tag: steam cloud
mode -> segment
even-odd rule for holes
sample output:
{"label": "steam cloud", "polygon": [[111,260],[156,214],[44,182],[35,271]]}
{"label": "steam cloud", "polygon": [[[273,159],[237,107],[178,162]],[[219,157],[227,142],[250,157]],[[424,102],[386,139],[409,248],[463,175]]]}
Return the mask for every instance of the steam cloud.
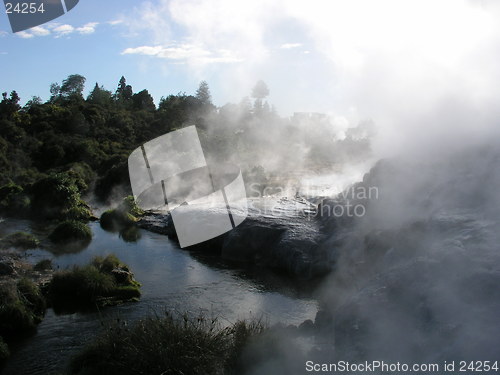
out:
{"label": "steam cloud", "polygon": [[[336,270],[321,288],[323,310],[316,319],[317,332],[313,351],[299,349],[291,356],[288,335],[279,334],[272,339],[277,348],[274,357],[252,363],[250,373],[291,373],[289,364],[298,358],[308,358],[320,361],[382,359],[401,361],[494,360],[500,346],[500,326],[496,317],[500,306],[500,261],[498,228],[500,223],[500,149],[498,145],[500,110],[499,62],[500,52],[499,5],[490,1],[422,1],[410,3],[397,1],[307,2],[254,2],[240,10],[233,2],[163,1],[158,9],[144,8],[143,16],[158,10],[186,29],[186,38],[197,40],[205,49],[222,48],[231,50],[243,62],[224,67],[224,82],[216,84],[229,95],[244,96],[256,80],[263,77],[274,92],[272,100],[283,112],[300,109],[328,113],[354,127],[364,119],[372,118],[376,127],[372,145],[374,159],[385,158],[363,180],[362,185],[379,187],[380,200],[367,202],[367,216],[348,222],[330,222],[331,234],[324,247],[337,258]],[[299,130],[299,135],[281,133],[280,124],[270,122],[268,127],[248,126],[260,151],[261,163],[272,170],[295,169],[312,149],[320,148],[322,157],[328,158],[327,147],[311,146],[306,137],[317,130],[334,144],[339,134],[333,127]],[[306,46],[309,57],[293,56],[300,63],[291,65],[289,56]],[[295,40],[278,41],[293,25],[298,31]],[[194,64],[192,68],[199,75],[211,68]],[[298,44],[296,48],[273,50],[284,43]],[[242,115],[226,108],[231,119]],[[168,39],[156,33],[159,43],[168,43]],[[248,358],[259,357],[257,348]],[[293,369],[298,373],[304,373],[304,366]]]}

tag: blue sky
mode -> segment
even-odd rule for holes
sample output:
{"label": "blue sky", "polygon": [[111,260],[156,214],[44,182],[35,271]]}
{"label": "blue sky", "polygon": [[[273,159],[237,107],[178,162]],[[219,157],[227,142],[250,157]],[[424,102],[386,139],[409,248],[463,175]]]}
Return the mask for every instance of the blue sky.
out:
{"label": "blue sky", "polygon": [[[77,73],[87,77],[86,92],[97,82],[114,91],[121,75],[125,76],[136,92],[146,87],[157,101],[163,96],[180,92],[194,93],[201,79],[208,81],[216,104],[222,105],[228,102],[239,102],[244,96],[249,94],[254,83],[263,78],[271,88],[270,102],[279,92],[278,85],[272,88],[272,82],[287,82],[287,86],[293,86],[292,80],[300,63],[312,67],[326,63],[325,59],[312,57],[304,45],[306,38],[292,21],[277,26],[278,33],[273,33],[272,57],[266,56],[267,69],[257,67],[246,70],[244,57],[227,48],[217,48],[213,43],[208,47],[196,42],[190,34],[189,25],[177,22],[165,8],[170,2],[139,2],[132,0],[81,0],[77,7],[63,16],[47,24],[16,34],[12,33],[5,13],[0,16],[0,63],[2,68],[0,78],[0,91],[17,90],[24,102],[34,95],[48,99],[50,83],[60,82],[70,74]],[[248,48],[253,48],[254,40],[250,37]],[[234,80],[234,75],[243,75],[241,79]],[[264,53],[260,48],[255,54]],[[155,20],[150,17],[156,13]]]}
{"label": "blue sky", "polygon": [[121,54],[125,49],[145,41],[140,35],[130,35],[130,31],[123,21],[126,16],[131,16],[136,11],[137,1],[125,0],[109,0],[105,1],[81,0],[79,4],[71,11],[50,23],[23,33],[12,34],[5,13],[0,18],[0,28],[3,32],[0,38],[0,62],[2,69],[0,84],[2,91],[17,90],[25,101],[32,95],[37,95],[47,100],[49,94],[49,87],[52,82],[59,82],[70,74],[77,73],[87,77],[87,90],[92,88],[96,81],[108,88],[114,90],[121,75],[124,75],[137,92],[147,87],[158,101],[160,96],[181,91],[192,92],[196,87],[196,81],[188,78],[181,66],[176,66],[167,74],[153,72],[158,69],[154,61],[149,61],[147,70],[140,67],[145,63],[135,56]]}
{"label": "blue sky", "polygon": [[269,100],[283,116],[298,111],[314,111],[334,114],[349,122],[368,117],[380,122],[397,124],[409,102],[414,110],[425,111],[445,96],[464,90],[474,92],[475,100],[496,97],[497,91],[492,83],[498,76],[499,7],[493,2],[485,0],[427,0],[403,2],[396,0],[309,1],[285,0],[264,1],[206,0],[161,0],[147,1],[125,0],[82,0],[73,10],[50,23],[13,35],[2,7],[0,18],[0,91],[17,90],[24,101],[35,95],[48,99],[50,83],[60,82],[70,74],[79,73],[87,78],[86,93],[96,82],[113,91],[123,74],[136,92],[147,88],[157,101],[163,96],[180,92],[194,93],[201,79],[208,82],[216,105],[240,101],[260,78],[270,87]]}

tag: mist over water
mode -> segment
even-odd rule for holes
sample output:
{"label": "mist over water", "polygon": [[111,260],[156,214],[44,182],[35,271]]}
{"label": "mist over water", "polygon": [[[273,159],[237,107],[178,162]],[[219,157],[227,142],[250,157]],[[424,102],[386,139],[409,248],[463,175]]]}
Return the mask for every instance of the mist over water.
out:
{"label": "mist over water", "polygon": [[[305,196],[334,196],[357,180],[364,187],[378,187],[379,198],[362,200],[367,214],[347,221],[323,218],[330,231],[323,247],[336,258],[335,269],[321,287],[322,312],[317,316],[315,333],[300,339],[286,333],[277,333],[269,339],[274,350],[272,359],[257,348],[249,351],[249,373],[304,373],[305,359],[320,362],[379,360],[413,363],[470,360],[496,360],[500,346],[500,326],[497,315],[500,310],[500,259],[498,230],[500,222],[500,147],[497,142],[500,126],[500,115],[497,104],[500,97],[497,85],[491,84],[500,73],[494,63],[498,57],[500,33],[489,21],[498,12],[494,5],[484,2],[459,2],[458,6],[425,4],[421,7],[442,15],[441,29],[436,28],[427,36],[423,21],[407,45],[391,36],[386,44],[378,39],[370,52],[366,44],[361,47],[362,64],[345,66],[334,60],[335,69],[342,71],[340,79],[354,78],[344,91],[363,113],[369,113],[376,131],[370,134],[369,152],[356,159],[355,148],[341,149],[342,137],[320,127],[315,139],[315,127],[303,127],[302,131],[282,133],[284,128],[275,124],[264,129],[255,124],[249,127],[253,133],[252,144],[266,145],[255,154],[262,157],[258,163],[270,171],[296,171],[298,180],[286,194],[297,192]],[[323,24],[320,19],[319,26],[313,27],[334,57],[341,52],[330,37],[331,29],[318,30]],[[469,28],[464,20],[485,24],[475,31]],[[313,154],[319,157],[316,165],[301,162]],[[426,44],[434,36],[440,41],[436,45]],[[330,163],[330,170],[321,169],[321,162]],[[312,19],[312,9],[302,17]],[[323,146],[329,138],[330,148]],[[468,32],[457,32],[463,26]]]}

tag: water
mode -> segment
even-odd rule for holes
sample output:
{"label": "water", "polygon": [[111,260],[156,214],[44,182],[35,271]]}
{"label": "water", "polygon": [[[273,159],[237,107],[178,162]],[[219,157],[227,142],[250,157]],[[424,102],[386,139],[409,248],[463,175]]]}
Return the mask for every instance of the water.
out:
{"label": "water", "polygon": [[[307,290],[295,286],[288,280],[247,269],[236,269],[220,262],[215,257],[204,254],[194,254],[181,249],[165,236],[141,230],[139,240],[134,243],[123,241],[118,234],[104,232],[97,223],[92,223],[93,240],[87,248],[77,253],[55,256],[50,252],[39,249],[27,252],[29,260],[34,262],[46,258],[52,258],[54,267],[62,269],[77,264],[86,264],[95,256],[113,253],[130,266],[137,280],[142,283],[142,301],[104,309],[100,312],[57,315],[49,309],[35,336],[24,341],[15,349],[3,373],[8,374],[46,374],[63,369],[69,358],[98,333],[103,321],[116,318],[134,320],[152,313],[161,313],[166,310],[197,313],[202,312],[219,317],[221,323],[229,324],[239,319],[252,318],[261,318],[270,323],[299,324],[307,319],[314,319],[318,307],[316,301]],[[30,222],[9,220],[0,223],[2,233],[26,229],[35,233],[43,233],[43,229],[33,227]]]}

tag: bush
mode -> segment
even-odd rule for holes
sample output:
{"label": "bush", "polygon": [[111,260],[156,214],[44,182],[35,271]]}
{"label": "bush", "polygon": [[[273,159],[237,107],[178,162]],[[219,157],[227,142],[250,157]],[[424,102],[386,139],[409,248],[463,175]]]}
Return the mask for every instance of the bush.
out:
{"label": "bush", "polygon": [[31,189],[33,197],[31,208],[33,214],[37,217],[47,219],[63,219],[87,221],[93,217],[89,206],[81,199],[79,190],[75,178],[70,172],[54,174],[40,180],[35,183]]}
{"label": "bush", "polygon": [[73,207],[77,206],[80,200],[79,190],[71,178],[64,173],[54,174],[38,181],[33,185],[32,190],[33,199],[32,202],[32,212],[38,217],[49,219],[59,219],[63,217],[63,213]]}
{"label": "bush", "polygon": [[25,193],[22,187],[13,183],[10,183],[0,187],[0,212],[6,214],[10,216],[21,217],[27,216],[30,206],[30,201],[28,197]]}
{"label": "bush", "polygon": [[22,232],[17,232],[7,236],[0,240],[0,248],[9,248],[11,247],[23,249],[31,249],[35,248],[39,246],[40,242],[37,238],[32,235],[28,233]]}
{"label": "bush", "polygon": [[231,371],[232,357],[238,357],[242,348],[251,337],[262,332],[264,328],[260,323],[254,324],[239,322],[232,327],[222,328],[217,320],[199,316],[191,317],[187,315],[177,316],[167,314],[163,317],[154,317],[143,319],[130,326],[124,322],[116,321],[105,328],[105,332],[79,354],[72,359],[69,368],[69,374],[142,374],[146,372],[150,374],[221,374]]}
{"label": "bush", "polygon": [[49,296],[55,308],[62,310],[76,310],[120,303],[128,301],[137,301],[140,296],[140,284],[133,277],[133,275],[125,264],[121,263],[117,257],[113,255],[109,255],[105,258],[97,257],[90,264],[82,267],[76,266],[69,270],[55,273],[49,287]]}
{"label": "bush", "polygon": [[73,164],[67,174],[74,179],[74,181],[80,192],[84,192],[88,190],[88,186],[95,178],[96,174],[88,164],[84,162],[79,162]]}
{"label": "bush", "polygon": [[144,215],[144,211],[137,205],[135,200],[133,196],[127,196],[122,201],[120,209],[134,216],[135,217],[139,217],[143,215]]}
{"label": "bush", "polygon": [[15,338],[34,332],[37,324],[41,321],[44,315],[46,307],[45,300],[38,287],[31,281],[27,279],[20,279],[17,284],[11,282],[0,284],[0,299],[2,303],[0,306],[0,335],[6,339]]}
{"label": "bush", "polygon": [[[134,200],[133,196],[127,196],[115,209],[107,210],[101,215],[100,222],[103,229],[110,231],[123,231],[134,226],[138,219],[138,217],[143,215],[144,211],[139,208]],[[126,235],[129,233],[124,233],[126,238],[132,238]]]}
{"label": "bush", "polygon": [[81,199],[79,204],[70,208],[63,213],[63,217],[69,220],[83,221],[86,222],[90,220],[96,219],[93,214],[89,206]]}
{"label": "bush", "polygon": [[74,242],[81,242],[85,243],[90,241],[92,238],[92,233],[89,227],[85,224],[81,222],[72,220],[68,220],[61,223],[57,226],[49,236],[49,239],[55,243],[61,244],[65,243]]}
{"label": "bush", "polygon": [[44,297],[41,292],[40,288],[30,280],[26,278],[21,278],[17,283],[17,287],[24,304],[33,312],[33,316],[36,323],[39,323],[45,312],[46,306],[46,302]]}

